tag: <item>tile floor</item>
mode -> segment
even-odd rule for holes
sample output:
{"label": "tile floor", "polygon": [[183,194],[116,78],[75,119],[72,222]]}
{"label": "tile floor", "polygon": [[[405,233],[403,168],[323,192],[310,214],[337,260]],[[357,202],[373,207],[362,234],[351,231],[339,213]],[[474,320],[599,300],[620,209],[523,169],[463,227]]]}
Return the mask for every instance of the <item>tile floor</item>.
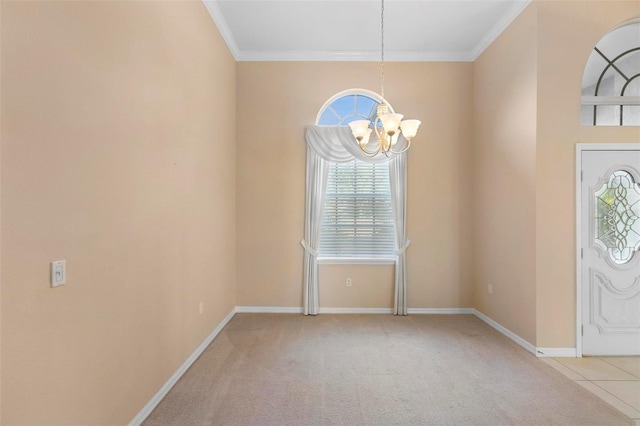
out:
{"label": "tile floor", "polygon": [[635,421],[636,425],[640,426],[640,357],[583,357],[581,358],[540,358],[545,362],[569,378],[593,393]]}

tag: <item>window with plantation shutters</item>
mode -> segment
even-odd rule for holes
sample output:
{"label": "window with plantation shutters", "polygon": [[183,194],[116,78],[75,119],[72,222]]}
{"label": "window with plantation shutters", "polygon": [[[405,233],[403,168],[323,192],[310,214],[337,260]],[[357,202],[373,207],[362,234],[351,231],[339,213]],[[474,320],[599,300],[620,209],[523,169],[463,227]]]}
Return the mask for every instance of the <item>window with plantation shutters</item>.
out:
{"label": "window with plantation shutters", "polygon": [[371,163],[355,160],[345,163],[332,163],[330,167],[320,235],[319,254],[321,258],[388,258],[395,257],[395,239],[391,200],[388,163]]}

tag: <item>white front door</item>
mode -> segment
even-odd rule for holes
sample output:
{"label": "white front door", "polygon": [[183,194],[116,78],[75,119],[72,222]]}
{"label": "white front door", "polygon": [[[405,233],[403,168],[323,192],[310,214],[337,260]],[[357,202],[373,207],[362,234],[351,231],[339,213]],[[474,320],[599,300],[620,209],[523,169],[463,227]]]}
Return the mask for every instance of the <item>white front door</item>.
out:
{"label": "white front door", "polygon": [[583,150],[581,156],[582,178],[581,185],[581,233],[582,249],[578,254],[581,258],[582,314],[582,351],[584,355],[640,355],[640,150],[615,151],[599,150]]}

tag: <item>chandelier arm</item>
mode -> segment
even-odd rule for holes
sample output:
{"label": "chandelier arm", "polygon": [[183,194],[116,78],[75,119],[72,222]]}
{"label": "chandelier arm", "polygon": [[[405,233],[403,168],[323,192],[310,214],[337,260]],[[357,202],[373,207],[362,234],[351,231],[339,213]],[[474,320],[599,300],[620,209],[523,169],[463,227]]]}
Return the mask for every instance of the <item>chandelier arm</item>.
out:
{"label": "chandelier arm", "polygon": [[405,139],[407,140],[407,144],[405,148],[399,151],[396,151],[391,148],[387,151],[390,152],[394,154],[401,154],[407,151],[409,148],[411,144],[411,140]]}
{"label": "chandelier arm", "polygon": [[[376,117],[373,123],[373,129],[375,133],[379,140],[385,138],[386,140],[386,134],[384,134],[384,129],[383,124],[381,118],[380,118],[382,114],[386,114],[388,111],[388,105],[383,97],[382,102],[378,107]],[[378,129],[380,128],[382,130],[382,134]]]}
{"label": "chandelier arm", "polygon": [[364,148],[362,146],[358,145],[365,156],[369,157],[373,157],[377,155],[381,150],[380,146],[378,146],[378,147],[374,152],[368,151]]}

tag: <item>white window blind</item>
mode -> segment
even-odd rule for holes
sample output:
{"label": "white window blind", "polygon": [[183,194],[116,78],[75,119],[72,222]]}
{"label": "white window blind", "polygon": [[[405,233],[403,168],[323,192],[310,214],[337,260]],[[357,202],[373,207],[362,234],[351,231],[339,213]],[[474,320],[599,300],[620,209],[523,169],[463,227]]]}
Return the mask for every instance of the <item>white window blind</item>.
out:
{"label": "white window blind", "polygon": [[388,163],[372,163],[355,160],[347,163],[332,163],[330,167],[320,236],[319,253],[321,258],[384,258],[395,257],[395,238],[390,189]]}

